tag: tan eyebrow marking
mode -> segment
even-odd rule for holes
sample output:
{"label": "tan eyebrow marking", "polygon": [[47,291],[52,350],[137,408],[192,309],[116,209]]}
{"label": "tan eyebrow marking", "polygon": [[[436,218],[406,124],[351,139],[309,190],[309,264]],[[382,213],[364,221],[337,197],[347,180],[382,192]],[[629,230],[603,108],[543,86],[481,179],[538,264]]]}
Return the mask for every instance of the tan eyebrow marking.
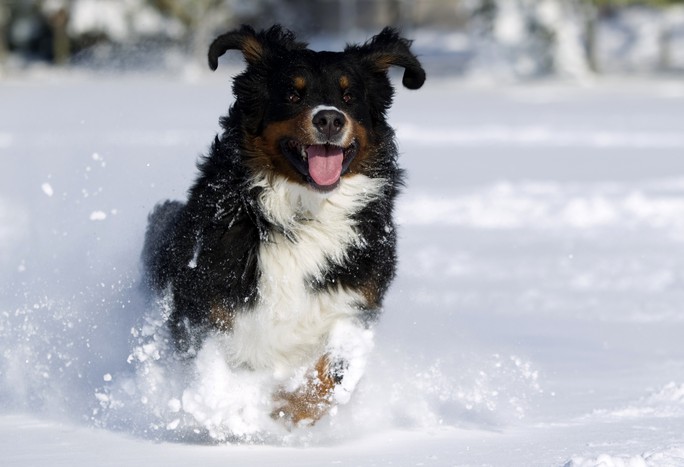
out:
{"label": "tan eyebrow marking", "polygon": [[303,90],[306,86],[306,82],[305,78],[301,76],[298,76],[294,78],[293,86],[294,84],[295,89],[299,90],[299,91]]}
{"label": "tan eyebrow marking", "polygon": [[345,75],[342,75],[339,80],[339,84],[342,89],[346,89],[349,87],[350,83],[349,77]]}

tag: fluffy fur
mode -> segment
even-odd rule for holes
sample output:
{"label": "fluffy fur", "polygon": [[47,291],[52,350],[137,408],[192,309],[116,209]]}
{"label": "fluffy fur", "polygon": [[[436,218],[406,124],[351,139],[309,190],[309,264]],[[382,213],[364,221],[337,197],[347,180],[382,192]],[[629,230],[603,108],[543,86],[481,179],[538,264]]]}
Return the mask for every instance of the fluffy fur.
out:
{"label": "fluffy fur", "polygon": [[[199,175],[185,202],[165,201],[151,212],[143,254],[146,282],[156,294],[172,293],[171,331],[180,354],[192,356],[210,331],[229,335],[224,357],[234,365],[272,373],[285,383],[274,392],[273,416],[297,423],[319,419],[336,403],[345,402],[362,374],[371,339],[368,328],[378,314],[385,293],[396,272],[396,233],[392,218],[393,204],[402,182],[393,133],[385,118],[394,93],[386,72],[391,65],[405,68],[402,84],[411,89],[421,88],[426,75],[410,48],[410,42],[388,27],[364,45],[350,45],[342,52],[315,52],[279,26],[258,32],[247,26],[218,37],[209,49],[209,67],[217,69],[219,56],[232,49],[241,51],[248,65],[233,81],[235,100],[227,116],[220,120],[223,130],[199,165]],[[303,371],[305,376],[294,384],[288,378]]]}

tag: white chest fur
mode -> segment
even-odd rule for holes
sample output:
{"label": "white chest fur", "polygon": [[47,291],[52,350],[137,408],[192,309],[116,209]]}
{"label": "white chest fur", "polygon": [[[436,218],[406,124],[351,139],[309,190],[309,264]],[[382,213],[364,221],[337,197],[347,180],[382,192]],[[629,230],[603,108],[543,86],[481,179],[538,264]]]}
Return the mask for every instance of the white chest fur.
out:
{"label": "white chest fur", "polygon": [[306,187],[281,179],[270,182],[263,179],[258,182],[264,189],[259,202],[269,221],[281,228],[284,233],[276,233],[259,248],[259,261],[260,275],[257,304],[254,308],[237,314],[229,346],[229,357],[234,364],[245,364],[255,369],[269,369],[282,376],[320,356],[325,350],[328,337],[337,324],[354,320],[364,299],[357,293],[338,286],[323,292],[314,292],[309,282],[313,279],[321,279],[329,263],[340,264],[345,260],[348,248],[361,242],[352,216],[379,195],[384,180],[355,175],[341,179],[340,187],[328,194],[317,193]]}

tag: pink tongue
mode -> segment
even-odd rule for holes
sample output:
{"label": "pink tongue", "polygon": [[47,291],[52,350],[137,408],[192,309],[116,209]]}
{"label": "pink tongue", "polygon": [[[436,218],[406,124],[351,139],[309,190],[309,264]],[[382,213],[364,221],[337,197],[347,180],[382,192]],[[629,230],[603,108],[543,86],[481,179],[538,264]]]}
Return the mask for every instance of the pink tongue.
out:
{"label": "pink tongue", "polygon": [[323,186],[327,186],[332,185],[338,181],[341,175],[343,159],[343,152],[341,148],[337,147],[322,145],[311,145],[306,150],[308,156],[309,174],[316,184]]}

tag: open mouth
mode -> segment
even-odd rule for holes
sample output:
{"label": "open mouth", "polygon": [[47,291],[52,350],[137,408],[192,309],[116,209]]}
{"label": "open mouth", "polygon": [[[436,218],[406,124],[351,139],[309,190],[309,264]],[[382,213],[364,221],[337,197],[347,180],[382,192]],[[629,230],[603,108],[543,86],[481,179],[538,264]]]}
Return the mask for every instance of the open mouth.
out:
{"label": "open mouth", "polygon": [[350,164],[358,152],[358,144],[356,139],[346,148],[330,144],[321,144],[305,145],[293,139],[286,139],[281,142],[282,152],[298,172],[302,174],[309,184],[320,191],[330,191],[337,186],[342,175],[347,172]]}

